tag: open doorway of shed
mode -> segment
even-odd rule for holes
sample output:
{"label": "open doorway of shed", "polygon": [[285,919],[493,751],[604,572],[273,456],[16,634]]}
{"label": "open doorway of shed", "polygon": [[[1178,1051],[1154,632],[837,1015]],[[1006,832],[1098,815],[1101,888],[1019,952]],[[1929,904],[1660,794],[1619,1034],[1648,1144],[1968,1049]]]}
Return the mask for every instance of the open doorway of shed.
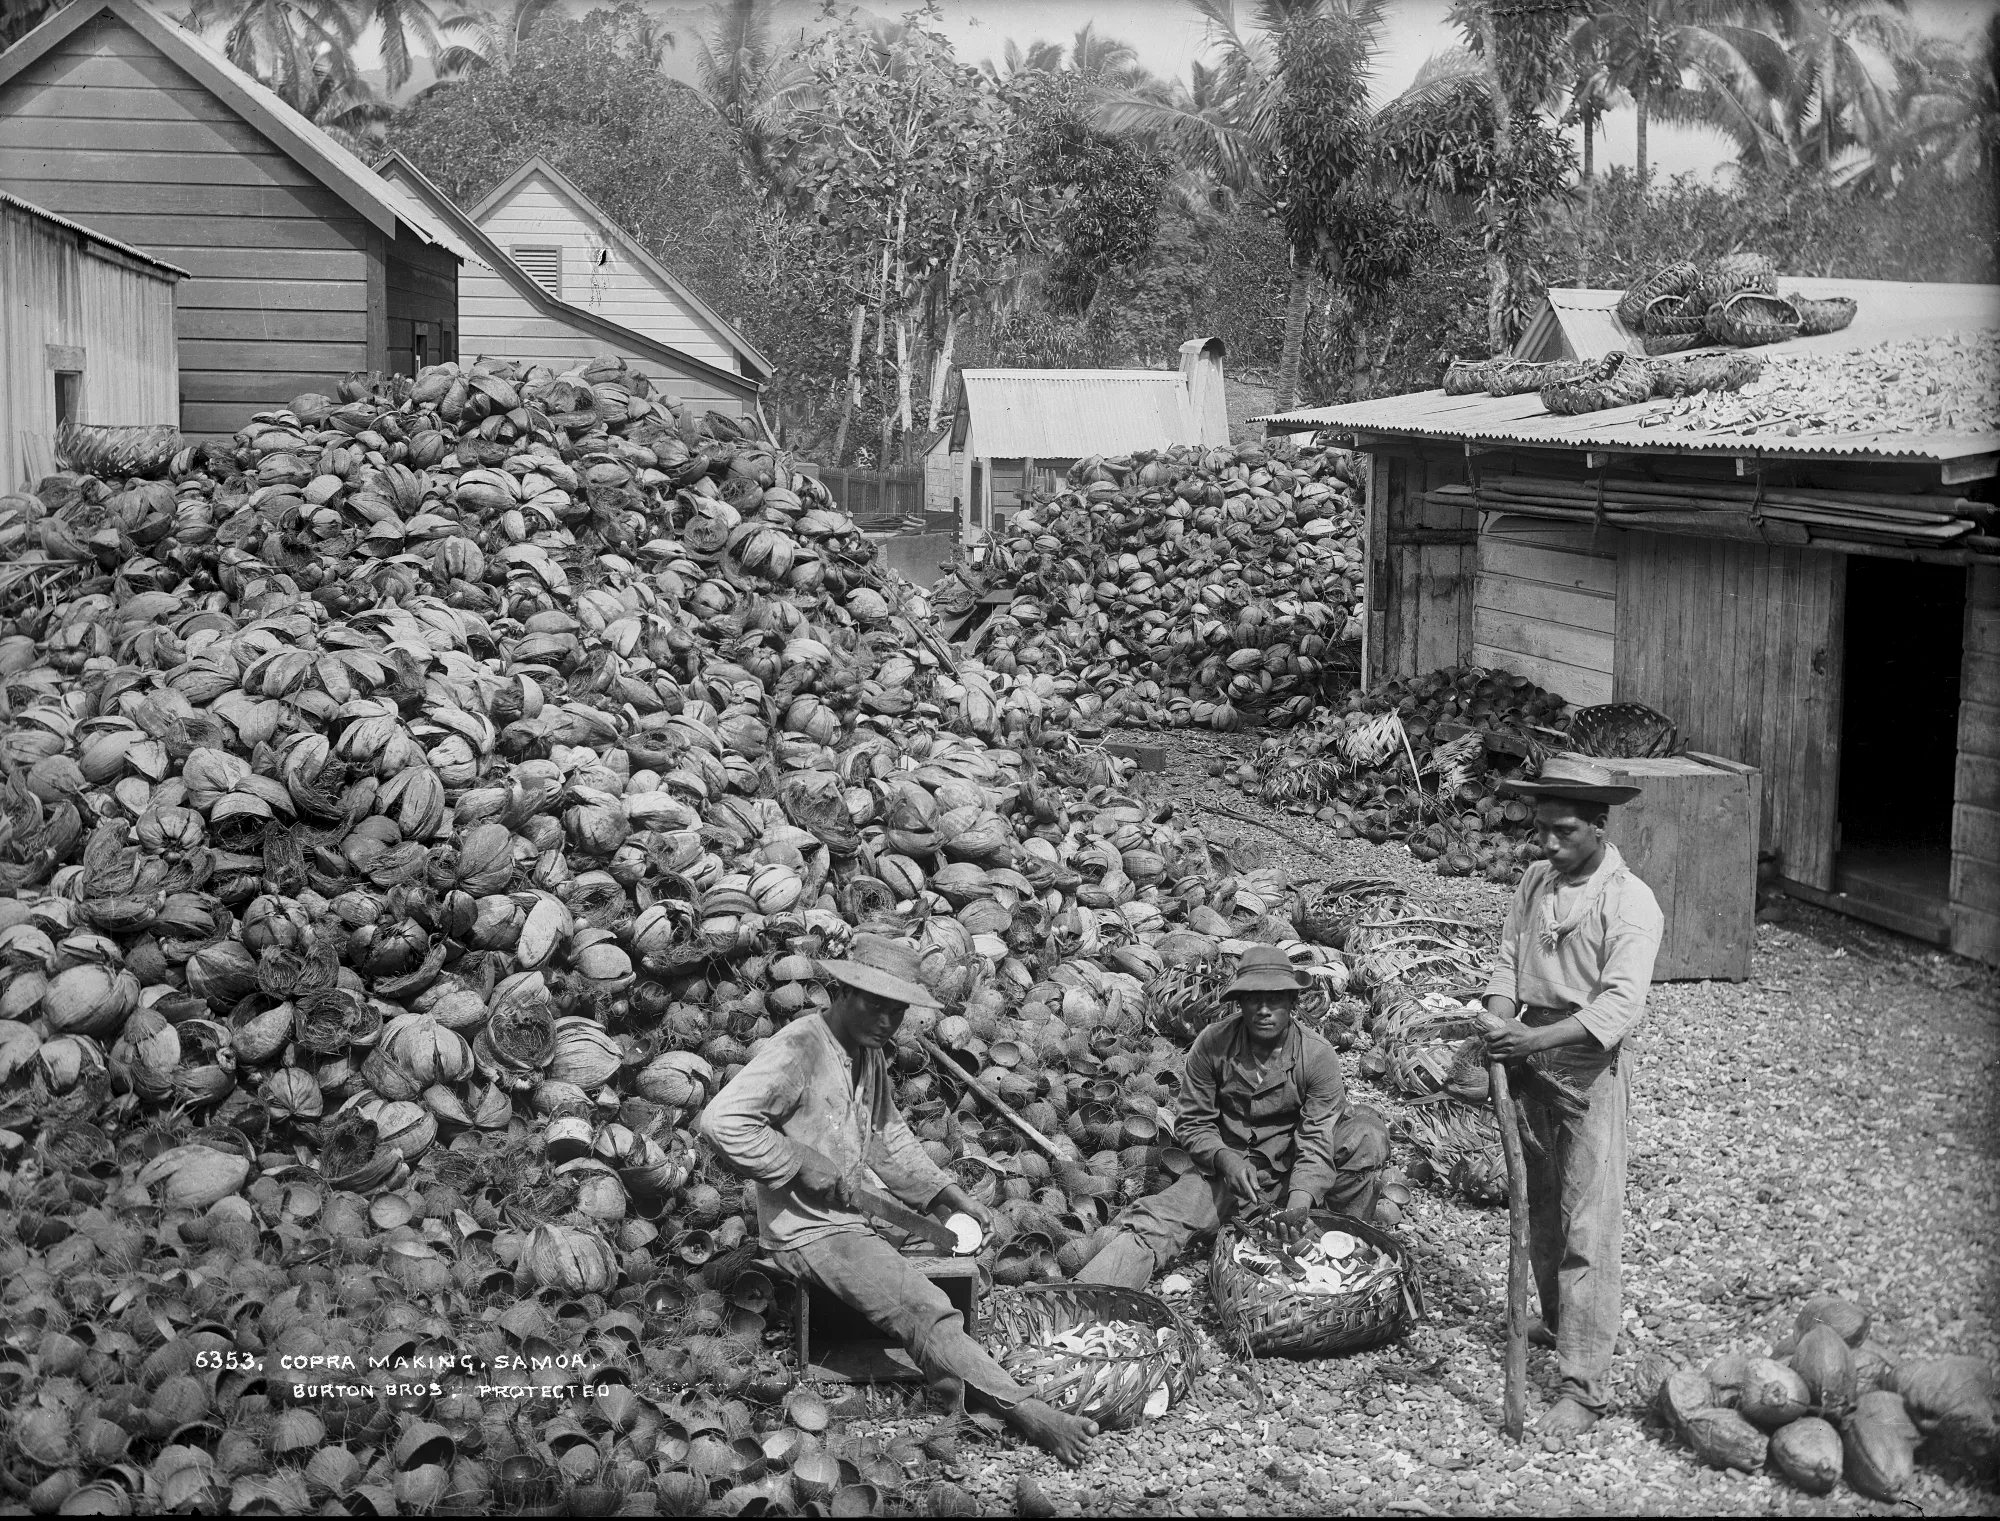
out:
{"label": "open doorway of shed", "polygon": [[1910,934],[1941,943],[1947,938],[1953,804],[1966,584],[1964,569],[1852,554],[1848,557],[1836,890],[1875,911],[1867,916]]}

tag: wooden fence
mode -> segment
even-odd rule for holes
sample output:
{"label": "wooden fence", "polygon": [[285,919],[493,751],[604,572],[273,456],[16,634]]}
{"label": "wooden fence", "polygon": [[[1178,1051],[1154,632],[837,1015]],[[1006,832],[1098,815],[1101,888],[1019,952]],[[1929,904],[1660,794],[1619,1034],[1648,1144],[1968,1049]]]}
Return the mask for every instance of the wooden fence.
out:
{"label": "wooden fence", "polygon": [[925,483],[922,469],[895,469],[880,477],[874,470],[822,466],[802,462],[798,468],[823,482],[842,511],[865,527],[892,526],[909,516],[921,516],[925,510]]}

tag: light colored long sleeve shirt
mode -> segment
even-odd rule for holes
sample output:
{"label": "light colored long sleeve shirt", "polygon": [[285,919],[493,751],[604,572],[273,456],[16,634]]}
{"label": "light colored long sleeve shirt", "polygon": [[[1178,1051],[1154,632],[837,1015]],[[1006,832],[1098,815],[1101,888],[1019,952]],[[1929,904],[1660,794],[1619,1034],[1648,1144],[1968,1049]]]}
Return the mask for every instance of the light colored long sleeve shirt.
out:
{"label": "light colored long sleeve shirt", "polygon": [[1510,905],[1501,939],[1498,959],[1485,995],[1507,997],[1522,1006],[1571,1011],[1604,1051],[1617,1046],[1641,1017],[1664,929],[1663,915],[1652,891],[1630,871],[1615,846],[1608,846],[1596,871],[1582,885],[1564,886],[1549,862],[1536,862],[1527,868]]}
{"label": "light colored long sleeve shirt", "polygon": [[800,1164],[793,1140],[823,1155],[854,1184],[890,1193],[915,1209],[926,1208],[951,1179],[931,1160],[894,1105],[886,1059],[881,1051],[864,1051],[857,1068],[817,1013],[796,1019],[768,1039],[745,1066],[704,1109],[697,1126],[727,1166],[755,1184],[761,1245],[770,1250],[795,1250],[836,1233],[874,1229],[859,1213],[826,1204],[793,1186]]}

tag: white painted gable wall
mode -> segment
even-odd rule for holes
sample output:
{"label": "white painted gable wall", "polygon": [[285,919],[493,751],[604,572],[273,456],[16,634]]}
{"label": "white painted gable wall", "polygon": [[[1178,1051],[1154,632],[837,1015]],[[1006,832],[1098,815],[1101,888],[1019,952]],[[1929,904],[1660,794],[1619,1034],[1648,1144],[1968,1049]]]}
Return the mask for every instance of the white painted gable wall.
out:
{"label": "white painted gable wall", "polygon": [[[563,256],[561,299],[710,363],[741,373],[735,350],[651,274],[623,256],[580,209],[535,173],[480,219],[480,228],[509,253],[515,245],[561,247]],[[468,340],[464,352],[473,352],[472,334],[491,331],[494,322],[517,319],[522,304],[496,279],[466,279],[461,292],[461,314]]]}

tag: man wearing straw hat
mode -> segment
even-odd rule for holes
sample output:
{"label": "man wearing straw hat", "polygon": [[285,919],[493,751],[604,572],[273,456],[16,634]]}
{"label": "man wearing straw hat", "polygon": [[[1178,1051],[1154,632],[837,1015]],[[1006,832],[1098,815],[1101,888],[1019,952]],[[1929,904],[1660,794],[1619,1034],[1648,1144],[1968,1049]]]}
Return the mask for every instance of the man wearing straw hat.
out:
{"label": "man wearing straw hat", "polygon": [[1536,840],[1546,858],[1527,868],[1510,905],[1481,1021],[1490,1054],[1504,1060],[1519,1080],[1520,1111],[1528,1131],[1527,1158],[1531,1256],[1545,1323],[1530,1338],[1556,1351],[1562,1395],[1538,1423],[1545,1436],[1576,1436],[1594,1425],[1608,1402],[1611,1365],[1621,1321],[1620,1256],[1630,1064],[1623,1042],[1641,1015],[1665,924],[1653,892],[1631,872],[1606,836],[1609,809],[1638,795],[1639,787],[1615,783],[1608,770],[1577,757],[1557,756],[1545,762],[1538,780],[1501,784],[1535,803]]}
{"label": "man wearing straw hat", "polygon": [[853,1190],[882,1188],[912,1208],[944,1219],[956,1211],[972,1217],[990,1235],[993,1217],[932,1162],[894,1105],[885,1053],[911,1005],[936,1008],[936,1000],[920,980],[916,950],[884,937],[857,935],[848,959],[820,961],[821,978],[834,985],[828,1010],[796,1019],[772,1036],[702,1112],[698,1128],[727,1166],[756,1185],[760,1239],[779,1267],[802,1282],[817,1282],[903,1344],[930,1379],[957,1379],[966,1391],[984,1397],[1019,1434],[1071,1465],[1080,1461],[1097,1427],[1030,1397],[972,1337],[943,1291],[883,1239],[853,1204]]}
{"label": "man wearing straw hat", "polygon": [[1310,981],[1277,947],[1252,946],[1242,954],[1235,977],[1220,996],[1236,1003],[1236,1012],[1213,1023],[1195,1039],[1188,1056],[1177,1135],[1198,1168],[1124,1213],[1114,1234],[1076,1276],[1077,1281],[1141,1288],[1194,1238],[1214,1232],[1227,1219],[1260,1206],[1292,1211],[1322,1207],[1372,1221],[1389,1140],[1384,1121],[1371,1108],[1349,1108],[1336,1053],[1330,1042],[1295,1021],[1296,1003]]}

